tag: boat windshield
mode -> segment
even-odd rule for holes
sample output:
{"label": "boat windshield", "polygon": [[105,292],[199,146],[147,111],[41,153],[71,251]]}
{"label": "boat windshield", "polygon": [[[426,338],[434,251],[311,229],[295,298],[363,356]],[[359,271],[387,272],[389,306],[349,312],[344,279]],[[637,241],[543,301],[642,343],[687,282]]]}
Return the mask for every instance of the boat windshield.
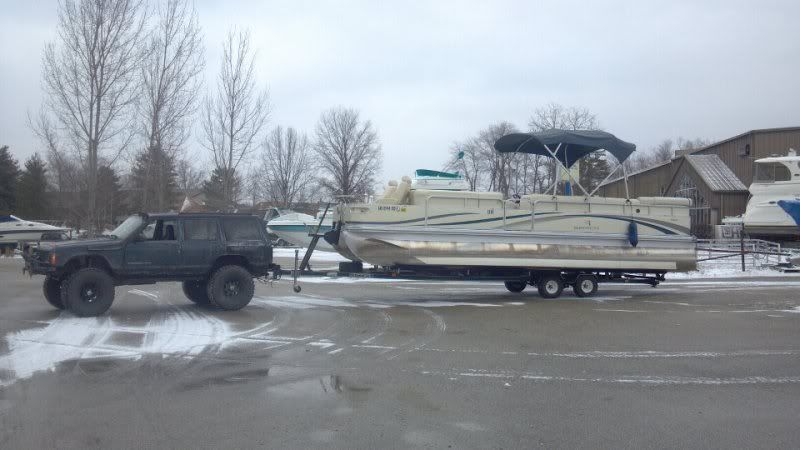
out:
{"label": "boat windshield", "polygon": [[791,181],[791,173],[788,167],[782,163],[772,162],[769,163],[765,162],[763,163],[756,163],[756,167],[754,181],[757,183],[771,183],[783,181]]}
{"label": "boat windshield", "polygon": [[132,235],[144,222],[144,217],[141,215],[133,215],[129,217],[110,233],[110,236],[117,239],[125,239]]}

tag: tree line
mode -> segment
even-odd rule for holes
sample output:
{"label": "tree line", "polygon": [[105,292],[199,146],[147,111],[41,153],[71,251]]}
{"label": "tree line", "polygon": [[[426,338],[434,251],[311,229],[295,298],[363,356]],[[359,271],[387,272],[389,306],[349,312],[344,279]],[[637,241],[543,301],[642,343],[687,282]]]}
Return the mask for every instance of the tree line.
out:
{"label": "tree line", "polygon": [[[15,212],[25,218],[66,220],[70,225],[95,231],[114,223],[117,218],[133,211],[165,211],[175,208],[181,194],[202,192],[213,209],[231,209],[245,201],[253,204],[261,200],[283,207],[340,196],[361,196],[372,193],[381,166],[382,150],[376,127],[356,109],[338,105],[322,112],[311,135],[294,127],[271,123],[272,108],[267,87],[256,79],[256,54],[248,30],[230,29],[223,42],[219,73],[211,86],[204,86],[205,52],[199,17],[189,0],[64,0],[58,3],[57,36],[44,47],[42,82],[45,99],[39,111],[29,116],[29,124],[43,148],[20,167],[5,147],[0,157],[0,213]],[[498,122],[452,145],[446,169],[462,172],[472,189],[500,191],[505,194],[543,192],[560,177],[552,159],[533,155],[501,154],[493,150],[494,140],[518,129],[509,122]],[[587,109],[550,104],[533,111],[527,130],[564,129],[601,129],[596,115]],[[618,163],[597,152],[581,161],[578,181],[591,192]],[[636,170],[671,158],[676,147],[703,146],[703,140],[679,140],[667,140],[650,152],[625,162],[629,170]]]}
{"label": "tree line", "polygon": [[[265,199],[281,207],[327,195],[368,194],[380,169],[382,151],[376,129],[356,109],[338,106],[322,112],[313,139],[294,128],[270,124],[271,105],[267,88],[258,81],[255,71],[256,53],[247,30],[231,29],[222,44],[221,68],[212,86],[204,86],[202,74],[205,68],[204,45],[198,16],[190,0],[147,1],[143,0],[65,0],[58,3],[57,37],[44,48],[42,82],[45,100],[37,113],[29,116],[29,124],[43,146],[44,158],[35,154],[35,162],[44,170],[49,198],[62,207],[66,219],[74,225],[97,231],[128,211],[162,211],[175,208],[177,193],[201,191],[217,209],[232,209],[245,199]],[[31,216],[57,218],[42,212],[28,211]],[[11,203],[0,208],[13,211],[17,201]],[[194,143],[200,144],[205,154],[192,149]],[[7,178],[7,184],[21,183],[21,179]]]}

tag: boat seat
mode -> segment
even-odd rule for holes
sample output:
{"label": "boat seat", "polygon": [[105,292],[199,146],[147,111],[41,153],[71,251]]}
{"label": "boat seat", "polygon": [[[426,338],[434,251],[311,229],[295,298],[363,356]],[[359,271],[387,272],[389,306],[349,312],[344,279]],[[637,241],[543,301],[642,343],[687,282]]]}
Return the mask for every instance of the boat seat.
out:
{"label": "boat seat", "polygon": [[446,207],[450,206],[463,208],[464,207],[471,208],[498,207],[502,208],[503,195],[501,193],[491,192],[456,191],[430,190],[418,189],[411,192],[410,196],[410,204],[419,205],[424,205],[428,202],[434,204],[438,207]]}
{"label": "boat seat", "polygon": [[398,184],[396,180],[390,180],[387,186],[384,191],[383,195],[374,202],[381,204],[392,204],[394,200],[393,195],[397,190]]}
{"label": "boat seat", "polygon": [[415,202],[419,199],[423,200],[432,196],[444,198],[463,199],[463,198],[489,200],[503,200],[503,196],[501,193],[493,192],[456,191],[436,190],[430,190],[418,189],[411,192]]}
{"label": "boat seat", "polygon": [[408,176],[404,176],[394,189],[390,190],[392,188],[391,183],[387,190],[387,191],[382,198],[376,201],[376,203],[398,205],[405,204],[406,199],[410,190],[411,180]]}

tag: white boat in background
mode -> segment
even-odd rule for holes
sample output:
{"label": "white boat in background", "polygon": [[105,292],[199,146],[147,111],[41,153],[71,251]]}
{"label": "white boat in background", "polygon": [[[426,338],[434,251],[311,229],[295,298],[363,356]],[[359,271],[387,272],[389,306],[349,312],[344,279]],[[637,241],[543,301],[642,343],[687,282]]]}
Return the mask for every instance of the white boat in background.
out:
{"label": "white boat in background", "polygon": [[[383,196],[372,203],[340,203],[336,209],[334,229],[325,237],[343,256],[380,266],[398,267],[487,268],[519,268],[534,271],[555,270],[576,272],[611,271],[663,273],[669,271],[688,271],[696,269],[696,241],[690,234],[689,200],[681,198],[646,197],[635,199],[595,197],[574,180],[575,185],[583,191],[583,196],[555,196],[556,184],[552,186],[552,193],[527,195],[505,200],[501,193],[455,190],[449,191],[422,189],[407,176],[399,183],[390,182]],[[543,133],[516,133],[501,138],[494,144],[497,151],[531,153],[553,157],[566,172],[579,158],[603,148],[622,162],[635,150],[635,146],[604,132],[551,130]]]}
{"label": "white boat in background", "polygon": [[[272,208],[265,217],[267,231],[277,236],[281,239],[293,245],[306,248],[310,245],[313,238],[312,234],[316,231],[319,225],[319,233],[324,233],[331,230],[333,219],[333,208],[329,210],[320,227],[320,220],[325,212],[324,206],[318,212],[316,217],[306,214],[284,209]],[[329,244],[322,239],[319,239],[315,250],[334,252],[337,251]]]}
{"label": "white boat in background", "polygon": [[745,232],[751,237],[763,238],[768,240],[791,241],[800,241],[800,159],[795,150],[789,149],[787,156],[781,156],[762,158],[754,161],[754,180],[749,189],[751,196],[742,219]]}
{"label": "white boat in background", "polygon": [[32,242],[42,240],[43,234],[46,239],[55,240],[59,240],[63,238],[63,234],[69,232],[68,228],[54,226],[43,223],[25,220],[13,215],[0,215],[0,247],[14,247],[20,242]]}

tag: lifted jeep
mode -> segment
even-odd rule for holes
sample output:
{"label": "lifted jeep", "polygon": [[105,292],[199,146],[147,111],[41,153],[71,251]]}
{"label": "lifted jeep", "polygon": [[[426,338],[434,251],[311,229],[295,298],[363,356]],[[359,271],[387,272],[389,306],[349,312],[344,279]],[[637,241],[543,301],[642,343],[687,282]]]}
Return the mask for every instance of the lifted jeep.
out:
{"label": "lifted jeep", "polygon": [[79,316],[97,316],[106,312],[114,301],[114,286],[154,283],[165,281],[182,281],[184,294],[195,304],[229,310],[239,310],[251,301],[254,291],[254,279],[279,274],[280,267],[272,263],[272,251],[263,222],[259,217],[239,214],[205,213],[170,214],[136,214],[128,218],[106,237],[99,239],[56,242],[42,242],[29,248],[23,255],[27,273],[45,275],[43,294],[48,303],[59,309],[66,309]]}

